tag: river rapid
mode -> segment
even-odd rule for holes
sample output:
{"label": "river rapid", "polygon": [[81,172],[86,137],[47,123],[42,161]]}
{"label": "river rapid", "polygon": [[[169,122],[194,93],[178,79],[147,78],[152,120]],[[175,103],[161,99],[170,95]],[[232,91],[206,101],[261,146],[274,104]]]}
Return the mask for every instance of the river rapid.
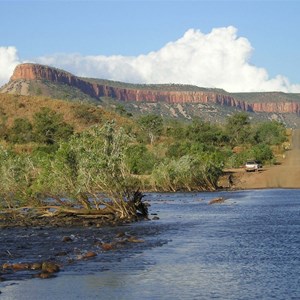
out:
{"label": "river rapid", "polygon": [[[71,235],[78,236],[82,247],[89,242],[89,237],[95,239],[98,235],[107,237],[121,231],[144,240],[144,243],[134,243],[114,250],[101,253],[95,258],[64,266],[55,278],[43,280],[24,277],[22,280],[8,280],[0,283],[0,300],[25,299],[150,299],[300,299],[300,190],[275,189],[210,193],[179,193],[147,194],[145,200],[151,205],[150,213],[158,215],[159,220],[146,221],[113,228],[102,228],[64,229],[47,230],[47,237],[52,236],[53,242],[56,236]],[[227,200],[221,204],[208,205],[210,199],[221,196]],[[19,229],[14,232],[21,242],[26,233]],[[33,230],[27,236],[33,235],[37,241],[41,237]],[[40,235],[45,238],[45,230],[40,230]],[[0,231],[1,235],[9,233],[6,229]]]}

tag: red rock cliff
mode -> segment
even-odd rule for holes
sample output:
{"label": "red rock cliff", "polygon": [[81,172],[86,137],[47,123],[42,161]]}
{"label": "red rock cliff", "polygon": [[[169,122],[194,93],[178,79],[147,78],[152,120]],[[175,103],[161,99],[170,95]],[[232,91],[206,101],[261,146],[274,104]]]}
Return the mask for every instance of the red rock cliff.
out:
{"label": "red rock cliff", "polygon": [[18,80],[22,79],[29,80],[47,80],[58,83],[63,83],[77,88],[88,95],[94,98],[97,98],[105,96],[117,99],[123,101],[135,101],[156,102],[160,101],[170,103],[212,103],[239,108],[245,111],[267,112],[282,113],[300,113],[300,102],[277,102],[249,103],[239,100],[227,93],[219,93],[212,91],[168,91],[148,89],[136,89],[115,87],[103,84],[92,83],[81,78],[75,76],[67,72],[47,66],[34,64],[22,64],[17,66],[10,80]]}

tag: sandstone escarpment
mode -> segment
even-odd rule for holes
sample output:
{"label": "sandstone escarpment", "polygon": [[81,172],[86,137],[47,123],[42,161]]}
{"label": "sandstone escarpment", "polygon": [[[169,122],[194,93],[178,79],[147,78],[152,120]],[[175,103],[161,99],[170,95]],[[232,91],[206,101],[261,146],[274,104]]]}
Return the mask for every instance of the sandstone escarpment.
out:
{"label": "sandstone escarpment", "polygon": [[253,103],[250,105],[253,111],[258,112],[266,112],[285,113],[295,113],[299,114],[300,112],[300,102],[266,102],[264,103]]}
{"label": "sandstone escarpment", "polygon": [[77,77],[68,72],[47,66],[34,64],[22,64],[17,66],[11,78],[11,81],[27,80],[44,80],[56,83],[65,84],[78,89],[90,97],[98,99],[101,97],[110,97],[121,101],[144,102],[160,102],[181,104],[186,103],[209,103],[238,108],[244,111],[284,113],[300,113],[300,94],[297,101],[284,101],[281,93],[280,102],[270,100],[262,102],[250,101],[245,101],[244,98],[240,98],[229,93],[206,89],[193,91],[184,89],[184,85],[180,90],[164,90],[164,85],[161,85],[161,88],[152,89],[150,84],[149,88],[144,86],[140,88],[137,84],[134,88],[114,86],[107,84],[97,82],[97,80],[92,80]]}

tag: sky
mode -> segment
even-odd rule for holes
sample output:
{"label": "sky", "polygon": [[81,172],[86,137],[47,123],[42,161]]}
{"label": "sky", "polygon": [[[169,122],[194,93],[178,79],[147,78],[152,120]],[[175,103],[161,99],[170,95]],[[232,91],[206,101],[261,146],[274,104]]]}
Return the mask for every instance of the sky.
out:
{"label": "sky", "polygon": [[0,0],[0,85],[7,83],[16,65],[20,63],[31,62],[49,65],[63,69],[79,76],[101,78],[136,83],[170,83],[191,84],[203,87],[222,88],[229,92],[277,91],[300,93],[300,40],[299,36],[300,20],[300,1],[284,0],[258,0],[214,1],[188,0],[144,1],[112,0],[108,1],[96,0],[42,0],[38,1],[16,0],[5,1]]}

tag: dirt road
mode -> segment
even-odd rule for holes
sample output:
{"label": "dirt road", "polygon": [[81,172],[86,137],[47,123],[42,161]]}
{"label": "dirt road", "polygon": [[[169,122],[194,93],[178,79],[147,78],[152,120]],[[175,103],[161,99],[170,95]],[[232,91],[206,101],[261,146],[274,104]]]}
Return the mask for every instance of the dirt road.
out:
{"label": "dirt road", "polygon": [[264,168],[261,172],[249,172],[248,173],[243,170],[238,171],[232,175],[234,175],[234,187],[238,189],[245,189],[268,188],[300,188],[300,130],[298,129],[293,131],[292,141],[292,145],[291,150],[287,151],[285,157],[282,161],[280,165],[273,166]]}

